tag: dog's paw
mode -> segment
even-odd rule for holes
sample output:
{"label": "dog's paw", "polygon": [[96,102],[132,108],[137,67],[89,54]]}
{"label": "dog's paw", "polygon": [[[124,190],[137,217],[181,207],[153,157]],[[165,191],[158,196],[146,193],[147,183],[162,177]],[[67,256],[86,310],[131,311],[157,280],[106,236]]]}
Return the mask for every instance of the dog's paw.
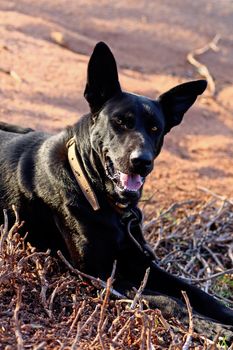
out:
{"label": "dog's paw", "polygon": [[[150,308],[158,308],[162,312],[163,316],[167,319],[174,317],[177,318],[188,330],[189,324],[189,319],[188,312],[186,306],[182,303],[167,296],[157,295],[143,295],[143,298],[145,298],[149,304]],[[196,314],[193,314],[193,319],[194,331],[200,335],[207,338],[212,340],[218,335],[223,338],[227,344],[231,344],[233,341],[233,327],[217,323],[212,320]]]}

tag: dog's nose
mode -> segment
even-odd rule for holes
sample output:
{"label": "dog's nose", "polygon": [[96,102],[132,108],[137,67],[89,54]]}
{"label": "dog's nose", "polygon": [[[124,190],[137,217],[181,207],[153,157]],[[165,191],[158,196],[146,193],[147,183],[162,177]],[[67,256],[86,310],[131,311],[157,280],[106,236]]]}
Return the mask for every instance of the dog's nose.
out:
{"label": "dog's nose", "polygon": [[133,151],[130,156],[130,161],[133,167],[140,169],[140,167],[142,171],[144,171],[150,168],[151,168],[153,161],[152,155],[148,152]]}

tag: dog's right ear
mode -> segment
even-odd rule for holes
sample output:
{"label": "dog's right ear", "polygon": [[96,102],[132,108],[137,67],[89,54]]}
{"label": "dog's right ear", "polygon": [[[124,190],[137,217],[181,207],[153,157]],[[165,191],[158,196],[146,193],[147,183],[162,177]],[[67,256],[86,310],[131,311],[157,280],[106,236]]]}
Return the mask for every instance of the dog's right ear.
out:
{"label": "dog's right ear", "polygon": [[119,84],[118,76],[117,67],[115,59],[111,51],[107,45],[103,42],[99,42],[95,47],[90,59],[88,66],[87,73],[87,82],[85,90],[84,95],[90,106],[92,113],[96,112],[102,107],[104,103],[116,94],[121,91],[120,82]]}
{"label": "dog's right ear", "polygon": [[121,88],[119,83],[118,76],[117,67],[115,59],[111,51],[107,45],[103,42],[99,42],[95,47],[91,57],[88,65],[87,78],[86,89],[85,87],[84,95],[90,106],[91,111],[94,113],[98,111],[102,107],[104,103],[112,97],[119,92],[121,92]]}

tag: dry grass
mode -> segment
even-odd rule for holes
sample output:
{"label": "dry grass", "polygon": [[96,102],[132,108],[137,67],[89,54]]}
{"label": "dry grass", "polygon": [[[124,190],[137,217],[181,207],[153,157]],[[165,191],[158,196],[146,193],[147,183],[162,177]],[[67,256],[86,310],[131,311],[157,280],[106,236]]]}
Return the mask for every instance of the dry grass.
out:
{"label": "dry grass", "polygon": [[[223,300],[232,307],[233,305],[233,201],[227,199],[213,194],[204,202],[191,200],[173,204],[170,208],[158,214],[156,218],[145,223],[144,228],[146,238],[151,244],[155,252],[158,259],[157,263],[168,271],[195,283],[207,292],[220,294],[221,300]],[[230,273],[226,275],[226,270]],[[224,291],[224,284],[226,288]]]}
{"label": "dry grass", "polygon": [[[0,255],[0,313],[1,317],[0,332],[0,349],[68,349],[72,350],[79,349],[133,349],[228,349],[217,337],[213,343],[200,335],[192,334],[192,323],[188,329],[175,318],[166,320],[159,310],[148,308],[139,291],[134,301],[111,295],[114,271],[103,289],[103,282],[88,277],[84,278],[78,271],[68,267],[60,258],[51,257],[49,252],[38,252],[16,233],[20,224],[18,218],[14,227],[9,230],[7,226],[7,216],[5,216],[5,223],[1,228]],[[227,269],[231,269],[233,262],[233,202],[211,195],[207,202],[189,201],[175,204],[165,211],[145,223],[145,234],[153,247],[161,265],[169,271],[194,281],[210,293],[217,293],[222,300],[232,306],[233,275],[222,273]],[[220,273],[219,277],[214,276]]]}

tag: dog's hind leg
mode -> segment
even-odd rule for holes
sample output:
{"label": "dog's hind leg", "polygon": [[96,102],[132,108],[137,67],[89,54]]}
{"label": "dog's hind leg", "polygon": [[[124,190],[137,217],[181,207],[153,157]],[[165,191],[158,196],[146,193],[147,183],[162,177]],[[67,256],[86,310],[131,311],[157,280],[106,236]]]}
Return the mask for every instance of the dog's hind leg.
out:
{"label": "dog's hind leg", "polygon": [[21,127],[17,125],[7,123],[3,122],[0,122],[0,130],[1,130],[14,133],[24,134],[34,131],[33,129],[24,127]]}

